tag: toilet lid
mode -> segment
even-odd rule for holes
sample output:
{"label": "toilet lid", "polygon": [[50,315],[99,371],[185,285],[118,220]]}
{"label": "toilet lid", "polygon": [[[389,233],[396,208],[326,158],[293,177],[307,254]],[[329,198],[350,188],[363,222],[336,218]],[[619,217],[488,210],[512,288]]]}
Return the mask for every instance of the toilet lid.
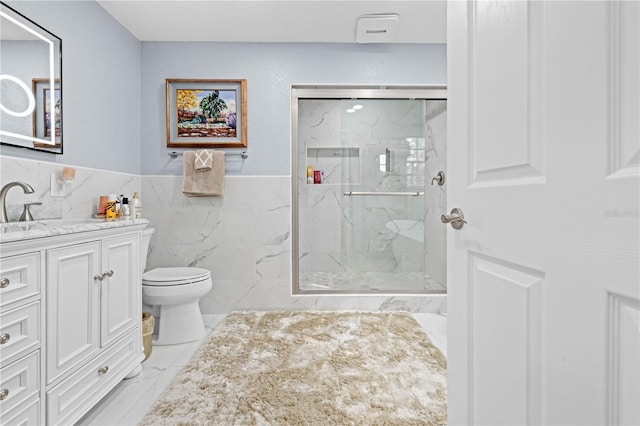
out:
{"label": "toilet lid", "polygon": [[162,286],[165,285],[177,285],[191,283],[211,278],[211,273],[208,269],[189,267],[163,267],[161,268],[156,268],[142,274],[142,281],[144,285]]}

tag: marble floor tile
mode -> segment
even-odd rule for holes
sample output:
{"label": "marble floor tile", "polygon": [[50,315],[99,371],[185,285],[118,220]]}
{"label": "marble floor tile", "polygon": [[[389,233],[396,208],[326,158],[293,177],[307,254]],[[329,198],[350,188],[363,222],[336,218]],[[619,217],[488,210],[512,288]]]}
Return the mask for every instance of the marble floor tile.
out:
{"label": "marble floor tile", "polygon": [[412,313],[412,315],[423,329],[435,346],[442,352],[445,357],[447,356],[447,319],[446,315],[429,313]]}
{"label": "marble floor tile", "polygon": [[[178,373],[204,341],[206,337],[201,340],[179,345],[153,346],[151,355],[142,365],[142,374],[130,379],[121,381],[109,394],[77,423],[77,425],[136,425],[144,416],[174,377]],[[203,315],[206,329],[208,334],[223,321],[226,315]]]}
{"label": "marble floor tile", "polygon": [[[143,370],[139,376],[123,381],[117,386],[97,405],[79,421],[76,425],[117,425],[121,426],[138,424],[174,377],[189,360],[202,343],[204,339],[180,345],[160,346],[154,346],[150,357],[142,364]],[[446,316],[438,314],[424,313],[420,314],[414,313],[413,316],[433,342],[446,356]],[[203,315],[206,328],[210,332],[222,322],[226,315]]]}

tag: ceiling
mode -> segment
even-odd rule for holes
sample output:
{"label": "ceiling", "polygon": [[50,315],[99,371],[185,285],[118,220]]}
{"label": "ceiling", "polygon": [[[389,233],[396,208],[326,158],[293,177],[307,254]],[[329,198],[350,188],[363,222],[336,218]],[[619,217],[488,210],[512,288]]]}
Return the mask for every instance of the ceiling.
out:
{"label": "ceiling", "polygon": [[228,1],[218,0],[96,0],[100,5],[140,41],[207,41],[230,42],[312,42],[351,43],[355,42],[357,18],[366,14],[394,13],[399,15],[399,24],[392,43],[446,43],[446,0],[383,1],[347,0],[299,0],[279,1],[263,0],[259,1],[241,0]]}

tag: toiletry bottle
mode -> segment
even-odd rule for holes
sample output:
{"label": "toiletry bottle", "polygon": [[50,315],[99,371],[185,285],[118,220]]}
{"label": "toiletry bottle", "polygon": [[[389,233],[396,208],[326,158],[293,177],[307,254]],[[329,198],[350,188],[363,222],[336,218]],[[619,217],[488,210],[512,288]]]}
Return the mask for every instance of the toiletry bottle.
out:
{"label": "toiletry bottle", "polygon": [[127,197],[123,197],[122,200],[121,209],[123,213],[123,218],[128,219],[130,218],[130,210]]}
{"label": "toiletry bottle", "polygon": [[314,171],[312,166],[307,166],[306,172],[307,174],[307,184],[313,184],[314,182]]}
{"label": "toiletry bottle", "polygon": [[129,208],[132,210],[133,216],[134,219],[138,219],[142,217],[142,206],[137,192],[134,192],[132,196],[131,204]]}
{"label": "toiletry bottle", "polygon": [[108,221],[112,221],[116,219],[117,218],[116,207],[116,195],[114,194],[109,194],[107,197],[106,219]]}
{"label": "toiletry bottle", "polygon": [[119,218],[120,218],[122,214],[121,205],[121,201],[123,197],[122,193],[120,196],[121,197],[116,197],[116,217]]}

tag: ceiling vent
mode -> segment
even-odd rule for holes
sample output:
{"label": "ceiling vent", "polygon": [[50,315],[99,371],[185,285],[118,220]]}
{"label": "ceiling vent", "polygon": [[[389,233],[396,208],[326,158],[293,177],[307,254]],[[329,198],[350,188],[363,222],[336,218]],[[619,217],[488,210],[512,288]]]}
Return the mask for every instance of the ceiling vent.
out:
{"label": "ceiling vent", "polygon": [[390,43],[393,39],[399,23],[399,14],[387,13],[385,14],[373,14],[363,15],[359,17],[357,22],[356,41],[358,43]]}

